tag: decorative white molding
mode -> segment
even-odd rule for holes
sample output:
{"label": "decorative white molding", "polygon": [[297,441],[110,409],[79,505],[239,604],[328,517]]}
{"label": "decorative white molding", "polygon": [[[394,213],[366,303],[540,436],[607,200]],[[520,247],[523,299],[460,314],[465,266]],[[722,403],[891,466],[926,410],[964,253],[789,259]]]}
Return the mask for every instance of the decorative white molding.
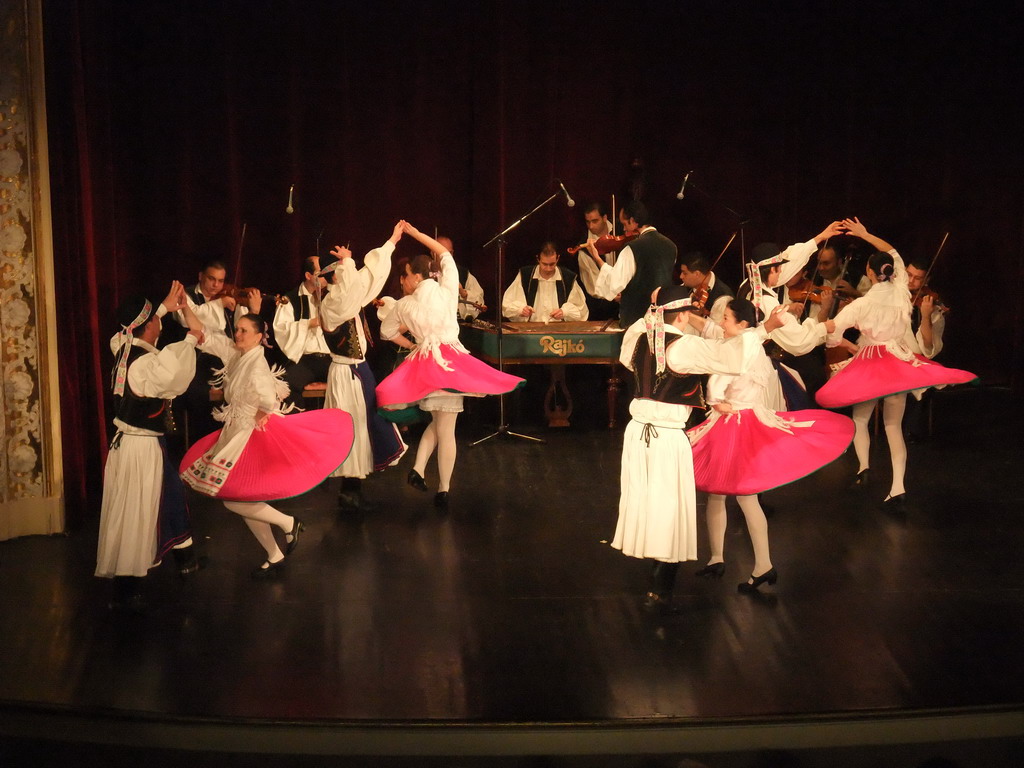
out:
{"label": "decorative white molding", "polygon": [[60,532],[64,526],[63,481],[59,413],[52,228],[50,203],[42,45],[41,0],[0,3],[0,367],[3,373],[0,409],[0,540],[22,535]]}

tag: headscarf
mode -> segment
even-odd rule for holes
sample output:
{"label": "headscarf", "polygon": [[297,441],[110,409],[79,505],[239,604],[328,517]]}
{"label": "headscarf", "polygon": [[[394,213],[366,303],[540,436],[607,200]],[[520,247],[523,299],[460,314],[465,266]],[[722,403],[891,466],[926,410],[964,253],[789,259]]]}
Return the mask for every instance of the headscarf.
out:
{"label": "headscarf", "polygon": [[648,345],[655,359],[657,376],[663,374],[666,369],[664,315],[665,311],[675,311],[689,308],[693,303],[687,294],[689,289],[684,286],[672,286],[660,288],[657,299],[657,303],[652,304],[644,315],[644,320]]}
{"label": "headscarf", "polygon": [[112,383],[114,396],[123,396],[127,375],[127,365],[133,342],[134,330],[146,324],[151,318],[153,311],[153,306],[149,299],[139,296],[126,299],[119,309],[117,315],[122,330],[117,334],[121,345],[118,354],[117,363],[114,370]]}

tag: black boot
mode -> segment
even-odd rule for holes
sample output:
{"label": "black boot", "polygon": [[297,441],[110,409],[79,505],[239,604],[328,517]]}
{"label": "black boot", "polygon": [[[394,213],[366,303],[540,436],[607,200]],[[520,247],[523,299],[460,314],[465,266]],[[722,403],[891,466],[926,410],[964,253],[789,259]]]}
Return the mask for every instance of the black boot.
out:
{"label": "black boot", "polygon": [[679,567],[679,562],[671,562],[655,561],[652,567],[650,583],[650,588],[643,601],[643,607],[650,612],[662,613],[667,612],[670,603],[676,575]]}
{"label": "black boot", "polygon": [[373,511],[373,506],[364,500],[361,491],[361,479],[344,477],[342,480],[342,486],[338,498],[339,509],[345,512],[365,514]]}
{"label": "black boot", "polygon": [[129,576],[116,576],[113,580],[113,597],[108,607],[113,611],[128,614],[140,615],[145,612],[146,604],[141,591],[142,578]]}
{"label": "black boot", "polygon": [[183,577],[196,573],[205,565],[205,558],[201,558],[197,557],[194,543],[184,548],[176,548],[172,550],[173,556],[180,575]]}

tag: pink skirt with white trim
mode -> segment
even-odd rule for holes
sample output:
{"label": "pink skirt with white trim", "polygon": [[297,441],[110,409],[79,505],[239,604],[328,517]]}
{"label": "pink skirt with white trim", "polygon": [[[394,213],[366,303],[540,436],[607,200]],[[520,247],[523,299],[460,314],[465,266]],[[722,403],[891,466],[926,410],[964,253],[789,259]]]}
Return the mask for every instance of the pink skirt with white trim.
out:
{"label": "pink skirt with white trim", "polygon": [[889,395],[930,387],[969,383],[977,379],[976,375],[968,371],[946,367],[915,354],[916,363],[900,359],[882,345],[862,346],[857,354],[816,393],[817,403],[826,408],[840,408],[885,397]]}
{"label": "pink skirt with white trim", "polygon": [[440,350],[451,371],[442,367],[429,355],[410,355],[389,375],[377,385],[376,394],[378,407],[388,409],[414,404],[431,394],[443,391],[471,396],[496,395],[509,392],[524,383],[523,379],[500,371],[477,359],[467,352],[460,351],[449,345],[441,345]]}
{"label": "pink skirt with white trim", "polygon": [[[297,496],[317,486],[346,460],[353,442],[353,427],[351,415],[334,407],[283,416],[271,416],[264,430],[253,430],[240,455],[229,467],[211,466],[222,430],[206,435],[190,447],[178,468],[186,482],[200,492],[228,501],[267,501]],[[205,482],[216,482],[216,490],[204,490]]]}
{"label": "pink skirt with white trim", "polygon": [[[692,446],[695,485],[698,490],[721,495],[752,495],[793,482],[836,460],[851,443],[854,433],[854,422],[845,416],[822,410],[805,410],[776,413],[787,424],[789,431],[764,424],[751,409],[745,409],[730,416],[718,414],[715,421]],[[708,422],[687,431],[691,435],[703,429]]]}

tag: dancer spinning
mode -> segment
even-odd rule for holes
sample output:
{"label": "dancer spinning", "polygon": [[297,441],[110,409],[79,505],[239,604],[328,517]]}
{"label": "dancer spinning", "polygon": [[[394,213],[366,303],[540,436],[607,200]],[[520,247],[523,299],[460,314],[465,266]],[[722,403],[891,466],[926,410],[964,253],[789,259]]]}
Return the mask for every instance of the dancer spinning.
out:
{"label": "dancer spinning", "polygon": [[[776,584],[778,574],[770,559],[767,521],[756,494],[798,480],[839,457],[853,440],[854,424],[846,417],[821,410],[774,411],[769,407],[771,389],[778,375],[763,347],[739,376],[714,375],[708,380],[707,401],[712,408],[708,419],[688,432],[693,449],[693,470],[696,489],[708,492],[707,523],[712,557],[696,574],[720,578],[725,572],[726,495],[735,495],[745,518],[754,553],[754,566],[750,579],[737,585],[740,592],[753,593],[762,583]],[[755,333],[759,310],[752,302],[736,298],[728,304],[721,328],[692,313],[689,321],[707,337],[726,339]],[[749,269],[753,296],[758,300],[763,292],[756,263]]]}
{"label": "dancer spinning", "polygon": [[404,231],[430,250],[440,254],[440,270],[436,279],[431,275],[429,255],[420,255],[405,265],[403,288],[408,294],[398,301],[382,323],[380,336],[403,347],[412,348],[413,344],[402,336],[406,330],[416,339],[415,347],[402,364],[379,384],[376,391],[378,405],[385,410],[400,410],[416,403],[432,417],[419,443],[414,464],[407,478],[409,484],[421,491],[428,490],[424,478],[427,463],[436,448],[438,455],[439,486],[433,503],[440,509],[446,509],[457,452],[455,428],[458,415],[463,409],[463,397],[506,393],[521,385],[523,379],[499,371],[471,356],[458,339],[457,313],[459,290],[457,267],[449,251],[435,240],[404,221]]}
{"label": "dancer spinning", "polygon": [[768,333],[782,324],[781,314],[775,314],[756,332],[725,340],[710,340],[684,333],[691,304],[686,286],[670,286],[659,289],[646,315],[625,330],[619,361],[634,373],[636,387],[623,440],[618,518],[611,546],[628,556],[652,560],[651,584],[642,606],[651,611],[663,611],[668,605],[680,562],[697,559],[696,506],[691,445],[684,430],[693,408],[704,405],[698,373],[740,374],[763,354],[761,346]]}
{"label": "dancer spinning", "polygon": [[[260,314],[259,292],[254,289],[250,298],[251,312],[237,321],[233,345],[212,334],[202,346],[227,362],[221,372],[225,403],[214,415],[225,427],[199,440],[187,452],[180,466],[183,480],[198,492],[220,498],[228,509],[241,516],[266,552],[266,559],[252,574],[254,578],[267,578],[276,574],[294,549],[305,526],[300,521],[265,502],[300,495],[320,483],[345,460],[353,441],[351,416],[343,411],[330,408],[285,416],[280,404],[289,394],[281,369],[272,371],[265,358],[263,348],[267,327]],[[285,534],[286,547],[283,553],[275,538],[272,526],[280,528]],[[190,327],[197,331],[201,327],[193,314],[186,312]]]}
{"label": "dancer spinning", "polygon": [[870,439],[868,421],[877,401],[883,398],[883,418],[892,466],[892,483],[883,504],[885,509],[902,509],[906,504],[905,475],[907,452],[902,432],[902,423],[908,391],[925,387],[966,383],[977,379],[971,372],[945,367],[913,353],[904,341],[910,324],[911,304],[907,274],[902,258],[889,243],[869,233],[864,225],[855,217],[843,221],[844,230],[878,249],[868,260],[867,273],[871,286],[866,295],[853,301],[828,323],[828,346],[839,345],[844,330],[854,326],[861,331],[857,355],[818,391],[816,397],[819,404],[832,409],[853,405],[853,419],[856,426],[854,444],[859,464],[855,485],[865,487],[868,478]]}

